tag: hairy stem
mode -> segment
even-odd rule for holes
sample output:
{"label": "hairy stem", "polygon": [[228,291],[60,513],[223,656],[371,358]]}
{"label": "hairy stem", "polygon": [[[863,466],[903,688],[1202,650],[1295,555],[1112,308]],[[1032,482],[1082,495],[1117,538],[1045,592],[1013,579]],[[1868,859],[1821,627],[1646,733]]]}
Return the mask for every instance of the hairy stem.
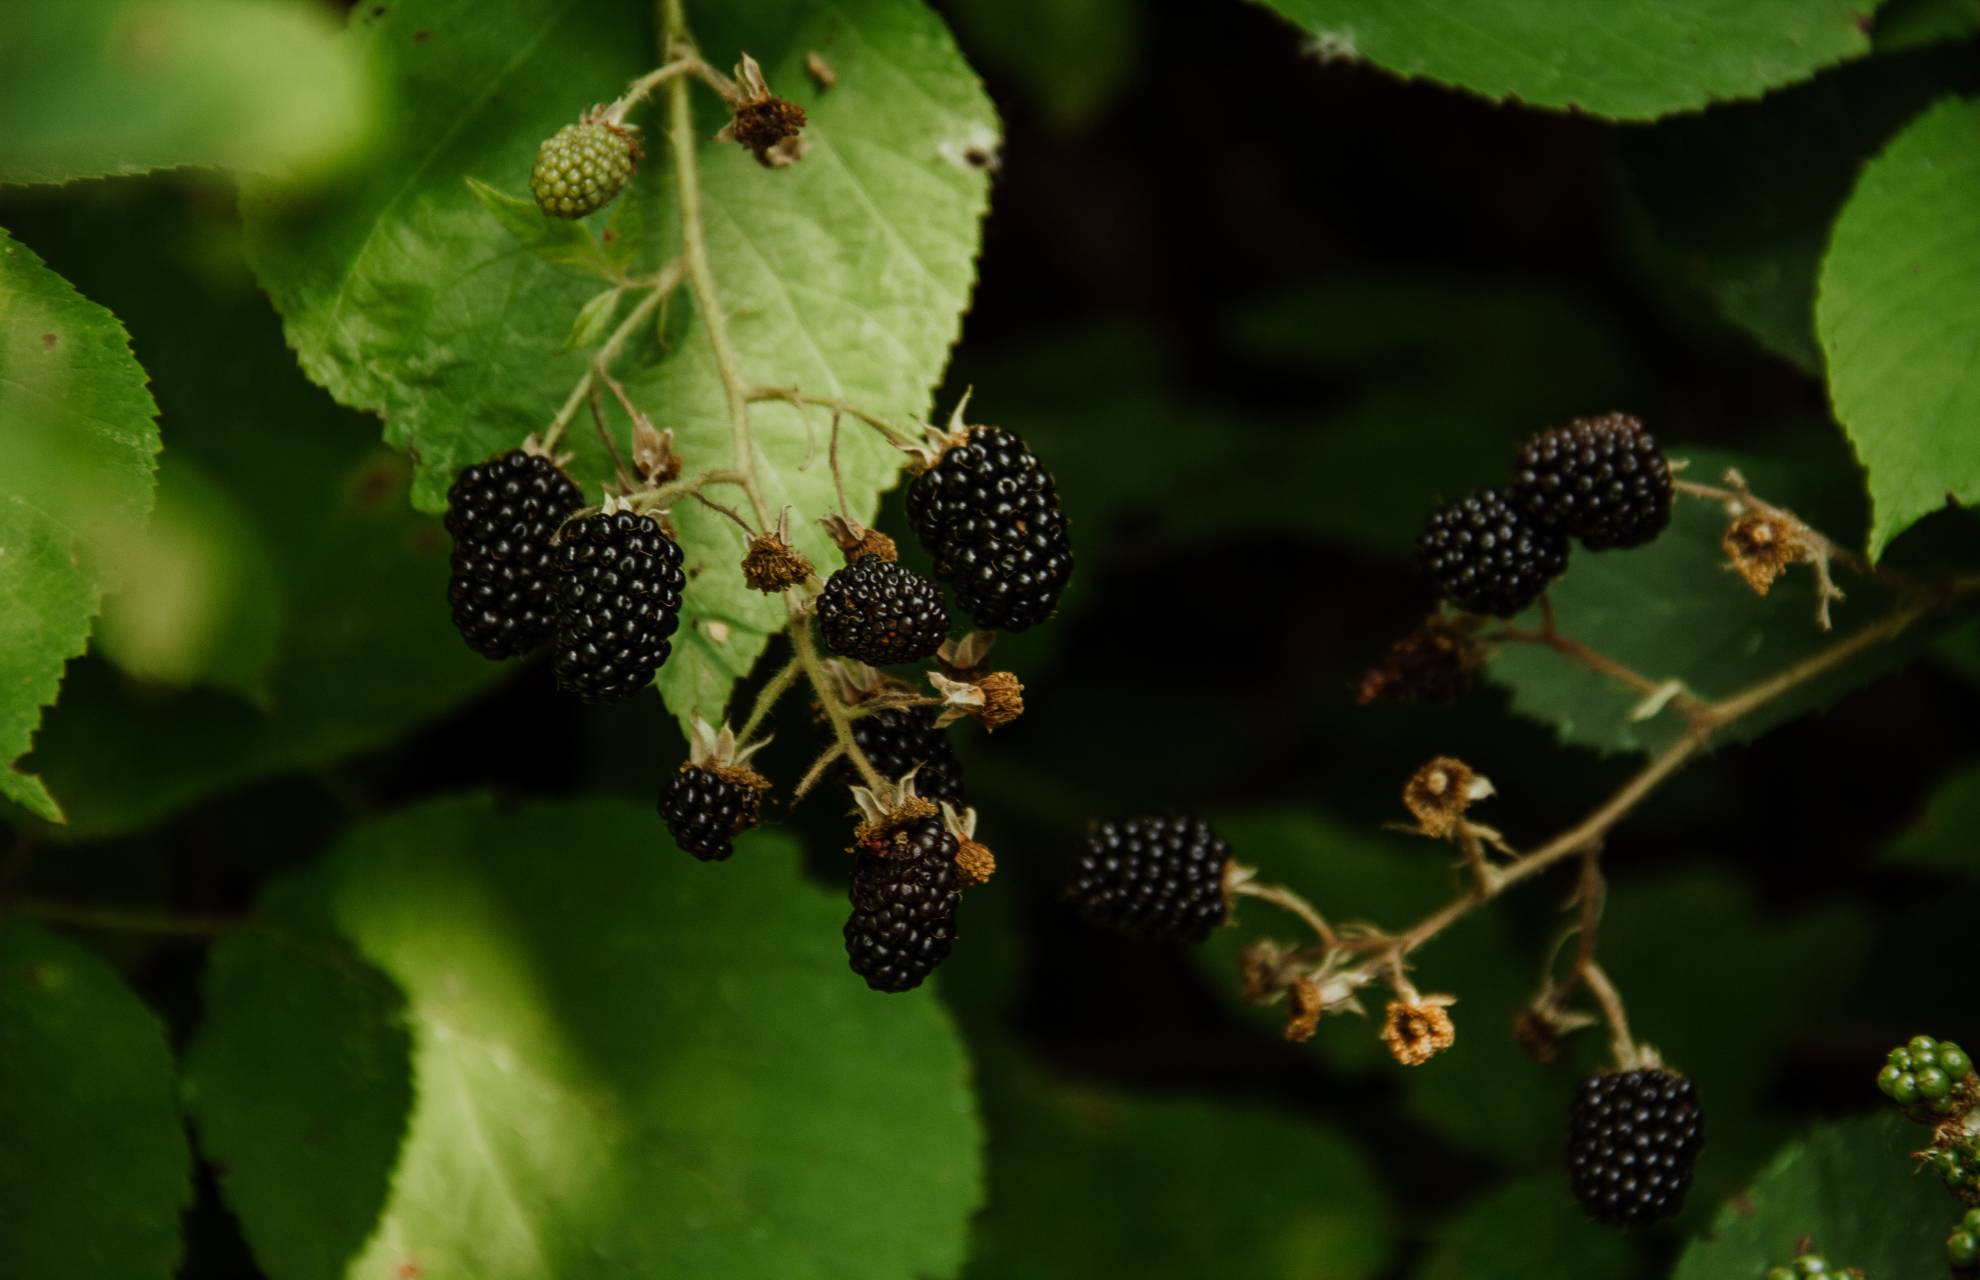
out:
{"label": "hairy stem", "polygon": [[832,397],[807,394],[792,388],[755,387],[749,390],[748,397],[753,402],[778,401],[798,406],[822,407],[853,418],[873,428],[896,446],[906,446],[913,443],[913,436],[899,429],[885,419],[843,399]]}
{"label": "hairy stem", "polygon": [[1338,936],[1327,920],[1303,897],[1287,887],[1260,883],[1249,880],[1240,880],[1230,885],[1230,892],[1273,904],[1299,917],[1317,936],[1323,948],[1330,950],[1339,944]]}
{"label": "hairy stem", "polygon": [[802,672],[800,660],[794,655],[786,664],[761,687],[750,714],[737,736],[739,741],[746,743],[759,728],[780,699],[788,690]]}
{"label": "hairy stem", "polygon": [[787,628],[793,644],[797,660],[819,697],[840,750],[852,762],[866,784],[879,795],[889,785],[858,745],[852,731],[852,718],[837,696],[812,637],[808,619],[793,615]]}
{"label": "hairy stem", "polygon": [[661,269],[633,309],[620,323],[597,351],[541,438],[542,448],[553,453],[571,422],[582,408],[593,391],[599,372],[608,369],[630,339],[650,318],[654,312],[684,277],[682,264],[677,261]]}

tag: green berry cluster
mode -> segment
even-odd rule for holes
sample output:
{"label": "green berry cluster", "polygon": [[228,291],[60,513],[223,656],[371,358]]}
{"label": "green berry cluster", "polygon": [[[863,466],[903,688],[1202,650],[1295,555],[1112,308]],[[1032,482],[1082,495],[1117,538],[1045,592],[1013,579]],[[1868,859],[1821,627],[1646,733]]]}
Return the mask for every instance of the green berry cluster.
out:
{"label": "green berry cluster", "polygon": [[1861,1273],[1852,1269],[1840,1271],[1832,1270],[1826,1260],[1818,1254],[1806,1253],[1794,1259],[1790,1264],[1771,1268],[1765,1272],[1764,1280],[1802,1280],[1809,1277],[1820,1277],[1826,1280],[1837,1280],[1845,1276],[1860,1276]]}
{"label": "green berry cluster", "polygon": [[625,186],[634,171],[638,144],[629,130],[591,119],[564,127],[541,144],[531,173],[530,188],[541,210],[550,216],[570,219],[583,218],[610,203]]}
{"label": "green berry cluster", "polygon": [[1971,1058],[1956,1044],[1921,1035],[1913,1038],[1906,1045],[1892,1050],[1877,1079],[1880,1090],[1903,1108],[1909,1118],[1925,1124],[1963,1112],[1974,1105],[1976,1092]]}
{"label": "green berry cluster", "polygon": [[1980,1207],[1968,1210],[1948,1238],[1946,1244],[1948,1260],[1957,1273],[1970,1274],[1980,1269]]}
{"label": "green berry cluster", "polygon": [[1922,1154],[1924,1161],[1940,1178],[1950,1192],[1968,1202],[1980,1201],[1980,1151],[1975,1148],[1980,1142],[1973,1134],[1957,1140],[1942,1140]]}

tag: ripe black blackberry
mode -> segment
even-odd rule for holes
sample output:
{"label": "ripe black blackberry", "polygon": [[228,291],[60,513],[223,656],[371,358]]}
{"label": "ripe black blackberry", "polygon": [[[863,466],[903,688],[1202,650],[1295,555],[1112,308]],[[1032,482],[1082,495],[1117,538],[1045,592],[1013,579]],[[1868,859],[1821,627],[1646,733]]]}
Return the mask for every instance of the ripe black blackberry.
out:
{"label": "ripe black blackberry", "polygon": [[677,770],[659,803],[659,811],[678,846],[701,861],[725,861],[733,855],[733,838],[757,824],[762,790],[769,784],[751,770],[728,767],[707,768],[690,763]]}
{"label": "ripe black blackberry", "polygon": [[[886,711],[853,720],[851,729],[856,743],[881,776],[895,782],[919,766],[915,776],[916,795],[937,803],[948,802],[961,810],[967,803],[961,764],[944,730],[934,727],[935,708],[921,707]],[[847,760],[834,765],[839,779],[848,786],[864,785],[861,775]]]}
{"label": "ripe black blackberry", "polygon": [[670,653],[669,638],[677,628],[685,583],[681,549],[650,516],[622,511],[586,517],[564,526],[552,560],[557,574],[555,672],[558,686],[588,702],[622,700],[646,688]]}
{"label": "ripe black blackberry", "polygon": [[565,517],[582,505],[582,492],[548,457],[517,449],[463,469],[450,487],[445,526],[453,541],[448,595],[453,623],[472,649],[496,661],[526,654],[550,640],[554,627],[554,583],[551,538]]}
{"label": "ripe black blackberry", "polygon": [[1222,881],[1232,853],[1228,844],[1203,820],[1183,817],[1146,817],[1100,823],[1087,838],[1088,851],[1079,863],[1066,894],[1088,922],[1131,936],[1201,943],[1229,914]]}
{"label": "ripe black blackberry", "polygon": [[1691,1081],[1673,1070],[1648,1068],[1591,1075],[1580,1082],[1571,1112],[1566,1161],[1571,1187],[1588,1212],[1600,1222],[1620,1226],[1644,1225],[1675,1214],[1682,1205],[1703,1140],[1703,1117]]}
{"label": "ripe black blackberry", "polygon": [[948,637],[949,615],[940,588],[901,564],[875,555],[862,555],[831,575],[817,601],[816,616],[820,634],[828,650],[878,667],[917,661],[932,656]]}
{"label": "ripe black blackberry", "polygon": [[1059,504],[1054,480],[1019,436],[995,426],[968,427],[906,489],[907,512],[921,543],[935,561],[935,574],[951,584],[964,611],[982,628],[1017,632],[1050,617],[1074,569],[1068,522]]}
{"label": "ripe black blackberry", "polygon": [[1537,523],[1510,500],[1506,490],[1483,490],[1433,512],[1418,542],[1418,557],[1425,572],[1435,580],[1443,597],[1468,612],[1510,617],[1528,607],[1567,566],[1569,548],[1564,534]]}
{"label": "ripe black blackberry", "polygon": [[955,914],[963,889],[956,860],[960,845],[938,815],[920,819],[888,836],[881,852],[863,845],[857,855],[850,888],[852,911],[843,931],[850,967],[876,992],[902,992],[918,987],[951,950],[956,936]]}
{"label": "ripe black blackberry", "polygon": [[1578,420],[1534,435],[1517,454],[1515,495],[1531,519],[1580,540],[1588,550],[1631,548],[1651,541],[1669,525],[1674,488],[1669,464],[1654,436],[1632,415],[1615,413]]}

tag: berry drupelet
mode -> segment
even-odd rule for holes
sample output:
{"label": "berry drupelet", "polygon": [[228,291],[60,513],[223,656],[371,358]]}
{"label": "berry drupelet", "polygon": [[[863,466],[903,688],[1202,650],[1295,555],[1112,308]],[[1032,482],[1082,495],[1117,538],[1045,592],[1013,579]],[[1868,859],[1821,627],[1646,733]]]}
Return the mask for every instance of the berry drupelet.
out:
{"label": "berry drupelet", "polygon": [[1614,413],[1580,420],[1542,432],[1527,442],[1517,455],[1515,494],[1527,514],[1535,521],[1577,539],[1590,551],[1635,547],[1651,541],[1668,526],[1674,497],[1670,466],[1654,436],[1629,414]]}
{"label": "berry drupelet", "polygon": [[677,770],[659,803],[659,811],[677,845],[701,861],[727,861],[734,853],[733,838],[756,825],[759,817],[761,793],[769,784],[753,771],[731,767],[703,767],[690,763]]}
{"label": "berry drupelet", "polygon": [[530,188],[541,211],[553,217],[572,219],[585,217],[610,203],[624,189],[636,166],[639,150],[635,135],[625,127],[587,119],[562,128],[540,145],[531,173]]}
{"label": "berry drupelet", "polygon": [[623,700],[646,688],[670,653],[669,638],[677,628],[685,583],[681,549],[650,516],[622,511],[591,516],[565,525],[552,558],[557,576],[555,671],[558,686],[588,702]]}
{"label": "berry drupelet", "polygon": [[952,585],[963,610],[982,628],[1018,632],[1050,617],[1074,569],[1068,522],[1061,509],[1054,480],[1018,435],[994,426],[971,426],[907,487],[907,513],[921,543],[935,562],[935,574]]}
{"label": "berry drupelet", "polygon": [[[852,723],[853,738],[874,768],[888,781],[898,781],[915,769],[915,794],[938,804],[947,802],[961,809],[967,803],[961,763],[943,730],[934,726],[935,708],[920,707],[885,711],[855,719]],[[849,761],[842,760],[834,766],[839,779],[849,786],[862,785],[863,779]]]}
{"label": "berry drupelet", "polygon": [[1222,882],[1232,854],[1229,845],[1204,820],[1181,817],[1146,817],[1100,823],[1092,832],[1066,892],[1084,918],[1095,925],[1131,936],[1200,943],[1229,915]]}
{"label": "berry drupelet", "polygon": [[1567,566],[1569,548],[1564,534],[1533,522],[1503,490],[1484,490],[1434,512],[1418,542],[1419,562],[1447,600],[1468,612],[1510,617],[1528,607]]}
{"label": "berry drupelet", "polygon": [[879,849],[862,845],[857,854],[850,888],[851,914],[842,931],[851,968],[875,991],[894,993],[915,989],[950,954],[956,935],[955,915],[963,889],[957,862],[960,843],[938,816],[929,816],[892,833]]}
{"label": "berry drupelet", "polygon": [[918,661],[934,654],[948,637],[949,615],[939,587],[903,565],[876,555],[862,555],[831,575],[817,601],[816,615],[819,632],[828,650],[878,667]]}
{"label": "berry drupelet", "polygon": [[1647,1068],[1593,1075],[1581,1081],[1572,1107],[1566,1161],[1571,1187],[1587,1211],[1597,1220],[1617,1227],[1652,1223],[1675,1214],[1683,1203],[1703,1140],[1703,1117],[1691,1081],[1669,1069]]}
{"label": "berry drupelet", "polygon": [[463,469],[451,485],[445,526],[453,541],[448,595],[453,623],[472,649],[495,661],[529,653],[550,640],[554,627],[554,574],[551,567],[552,538],[565,517],[583,505],[581,491],[548,457],[516,449]]}

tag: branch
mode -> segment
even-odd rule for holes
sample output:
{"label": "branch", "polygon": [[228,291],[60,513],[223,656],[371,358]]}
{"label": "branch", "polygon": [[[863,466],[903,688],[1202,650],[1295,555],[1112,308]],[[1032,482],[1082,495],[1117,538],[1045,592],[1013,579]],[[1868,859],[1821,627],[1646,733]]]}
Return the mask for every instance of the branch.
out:
{"label": "branch", "polygon": [[182,938],[208,938],[248,922],[248,917],[205,914],[180,914],[68,903],[24,896],[7,901],[4,908],[48,923],[102,932]]}
{"label": "branch", "polygon": [[683,265],[678,260],[662,268],[654,277],[652,285],[594,355],[577,383],[541,437],[542,448],[553,453],[570,423],[583,406],[593,390],[599,371],[608,369],[634,334],[640,329],[683,278]]}

